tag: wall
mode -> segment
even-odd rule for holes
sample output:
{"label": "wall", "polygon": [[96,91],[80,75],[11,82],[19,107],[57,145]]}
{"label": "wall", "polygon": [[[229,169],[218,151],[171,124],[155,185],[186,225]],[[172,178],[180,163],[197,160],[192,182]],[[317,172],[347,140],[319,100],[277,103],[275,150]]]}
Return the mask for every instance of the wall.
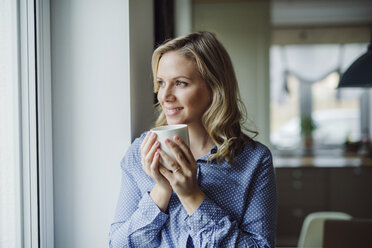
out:
{"label": "wall", "polygon": [[257,130],[261,133],[257,139],[269,146],[269,129],[270,125],[269,98],[270,94],[269,87],[269,57],[270,35],[270,8],[269,1],[253,1],[241,2],[237,1],[228,3],[224,2],[210,3],[194,2],[192,11],[193,17],[193,21],[192,26],[194,31],[207,30],[215,33],[221,42],[223,43],[230,55],[234,65],[239,84],[240,92],[242,99],[246,106],[250,118],[255,124]]}
{"label": "wall", "polygon": [[192,12],[191,14],[192,8],[192,4],[191,0],[175,0],[175,36],[177,37],[185,35],[191,32],[192,20]]}
{"label": "wall", "polygon": [[[109,0],[105,1],[72,0],[66,1],[51,0],[51,24],[53,131],[54,201],[55,247],[107,247],[109,227],[112,221],[119,192],[121,175],[119,162],[130,144],[132,137],[145,129],[151,121],[143,116],[152,111],[152,97],[147,98],[147,93],[139,95],[150,88],[149,96],[151,94],[150,67],[144,66],[142,70],[137,67],[145,61],[149,63],[151,55],[153,27],[152,21],[152,1]],[[133,30],[141,30],[141,34],[133,35]],[[135,22],[142,17],[142,22]]]}

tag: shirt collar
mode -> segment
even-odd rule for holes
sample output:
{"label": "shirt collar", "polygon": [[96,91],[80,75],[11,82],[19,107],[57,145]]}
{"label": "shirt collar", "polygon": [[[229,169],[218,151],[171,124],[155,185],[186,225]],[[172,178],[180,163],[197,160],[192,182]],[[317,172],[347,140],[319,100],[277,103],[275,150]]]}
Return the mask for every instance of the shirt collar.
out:
{"label": "shirt collar", "polygon": [[207,161],[210,156],[216,153],[217,153],[218,148],[217,147],[215,144],[210,151],[210,152],[198,158],[196,161]]}

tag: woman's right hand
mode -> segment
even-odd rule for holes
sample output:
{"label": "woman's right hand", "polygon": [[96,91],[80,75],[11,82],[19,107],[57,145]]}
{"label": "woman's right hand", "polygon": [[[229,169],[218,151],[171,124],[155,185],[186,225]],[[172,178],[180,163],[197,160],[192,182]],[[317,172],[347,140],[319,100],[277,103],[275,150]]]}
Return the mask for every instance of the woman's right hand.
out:
{"label": "woman's right hand", "polygon": [[152,178],[164,192],[168,191],[172,192],[172,189],[167,179],[161,174],[159,170],[159,166],[162,166],[159,161],[160,157],[158,150],[161,144],[157,141],[157,137],[156,133],[149,131],[145,137],[141,145],[141,157],[142,167],[146,174]]}
{"label": "woman's right hand", "polygon": [[141,145],[141,160],[143,169],[147,175],[151,177],[156,183],[154,187],[150,192],[150,196],[154,202],[159,208],[162,212],[166,212],[172,192],[172,188],[169,182],[159,171],[160,161],[159,162],[160,156],[158,151],[160,144],[156,139],[156,134],[149,131]]}

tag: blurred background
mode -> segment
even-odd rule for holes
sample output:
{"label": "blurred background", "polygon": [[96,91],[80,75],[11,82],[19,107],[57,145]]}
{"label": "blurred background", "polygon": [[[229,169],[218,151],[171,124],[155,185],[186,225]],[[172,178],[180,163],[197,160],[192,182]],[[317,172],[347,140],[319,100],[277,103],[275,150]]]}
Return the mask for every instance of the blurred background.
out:
{"label": "blurred background", "polygon": [[344,212],[357,219],[372,219],[372,151],[371,144],[372,120],[372,90],[367,87],[338,88],[339,80],[353,62],[366,52],[372,33],[372,2],[368,0],[230,0],[114,0],[98,1],[76,0],[72,1],[42,0],[0,0],[0,227],[0,247],[108,247],[108,234],[120,188],[121,173],[119,163],[132,141],[151,126],[154,119],[153,106],[155,99],[152,89],[151,60],[152,51],[165,40],[194,31],[207,30],[215,33],[231,56],[239,83],[240,93],[248,112],[249,120],[246,124],[260,133],[257,139],[272,149],[278,187],[279,202],[277,236],[277,247],[298,247],[304,220],[311,212]]}

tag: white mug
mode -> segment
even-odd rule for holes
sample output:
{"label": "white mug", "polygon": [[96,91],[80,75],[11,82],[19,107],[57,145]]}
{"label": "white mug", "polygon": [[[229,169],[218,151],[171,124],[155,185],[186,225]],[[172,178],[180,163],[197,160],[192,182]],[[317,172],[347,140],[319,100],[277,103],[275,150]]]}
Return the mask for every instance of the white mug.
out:
{"label": "white mug", "polygon": [[[174,155],[173,154],[168,148],[165,143],[165,139],[169,139],[174,142],[173,138],[174,136],[178,136],[180,138],[189,146],[189,142],[188,127],[186,124],[176,124],[178,125],[173,125],[161,126],[151,129],[151,133],[152,132],[157,134],[157,139],[160,143],[160,145],[161,149],[174,159],[175,159]],[[163,166],[170,170],[172,168],[168,168],[163,162],[162,164]],[[159,161],[162,162],[162,160]]]}

